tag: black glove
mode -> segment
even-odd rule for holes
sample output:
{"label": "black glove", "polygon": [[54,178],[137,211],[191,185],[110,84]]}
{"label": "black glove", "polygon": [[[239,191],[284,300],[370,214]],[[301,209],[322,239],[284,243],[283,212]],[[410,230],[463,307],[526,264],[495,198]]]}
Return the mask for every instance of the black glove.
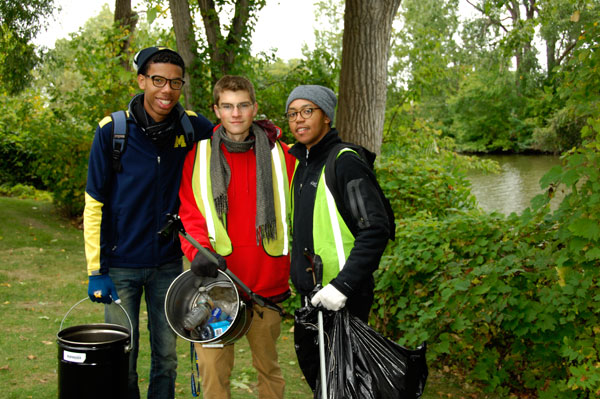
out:
{"label": "black glove", "polygon": [[203,255],[200,250],[195,256],[191,263],[191,267],[190,268],[194,274],[204,277],[217,277],[218,274],[217,269],[224,270],[227,268],[225,259],[220,255],[214,252],[210,251],[213,256],[217,259],[218,264],[213,263],[213,262]]}

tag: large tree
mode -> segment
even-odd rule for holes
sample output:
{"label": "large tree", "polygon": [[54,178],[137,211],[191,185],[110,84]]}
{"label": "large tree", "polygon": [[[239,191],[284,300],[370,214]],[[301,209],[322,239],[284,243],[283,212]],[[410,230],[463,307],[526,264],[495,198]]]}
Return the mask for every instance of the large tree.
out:
{"label": "large tree", "polygon": [[[125,34],[125,38],[120,44],[120,53],[126,53],[129,48],[132,36],[135,31],[138,18],[137,14],[132,9],[131,0],[115,0],[114,24],[121,29]],[[131,69],[131,64],[124,60],[129,60],[130,57],[124,57],[122,63],[125,68]]]}
{"label": "large tree", "polygon": [[[206,56],[210,61],[207,68],[210,72],[210,78],[211,88],[222,75],[233,73],[239,73],[243,68],[245,58],[250,56],[251,35],[253,31],[256,13],[265,6],[266,0],[197,0],[197,4],[186,0],[169,0],[178,49],[186,62],[191,68],[188,80],[192,79],[200,73],[200,64]],[[198,43],[191,21],[193,20],[192,15],[197,9],[201,14],[206,42]],[[200,102],[196,93],[186,92],[186,102],[196,105]],[[228,9],[233,9],[233,14],[230,20],[226,21],[221,19]],[[191,85],[187,85],[189,90]],[[227,32],[226,36],[223,32]]]}
{"label": "large tree", "polygon": [[55,8],[53,0],[26,0],[20,1],[0,0],[0,46],[1,50],[0,55],[0,90],[10,94],[14,94],[24,89],[31,80],[31,71],[37,64],[39,59],[35,51],[35,47],[32,41],[47,25],[46,18],[52,14]]}
{"label": "large tree", "polygon": [[183,89],[184,93],[185,104],[187,108],[195,108],[195,102],[193,101],[192,86],[192,78],[195,67],[195,61],[198,57],[197,48],[197,42],[195,39],[192,21],[189,4],[187,0],[169,0],[169,3],[173,24],[178,52],[182,57],[186,66],[186,70],[184,78],[186,82]]}
{"label": "large tree", "polygon": [[344,140],[356,142],[379,154],[381,148],[385,115],[387,84],[387,73],[392,24],[401,0],[346,0],[344,24],[342,63],[340,78],[339,102],[336,123]]}

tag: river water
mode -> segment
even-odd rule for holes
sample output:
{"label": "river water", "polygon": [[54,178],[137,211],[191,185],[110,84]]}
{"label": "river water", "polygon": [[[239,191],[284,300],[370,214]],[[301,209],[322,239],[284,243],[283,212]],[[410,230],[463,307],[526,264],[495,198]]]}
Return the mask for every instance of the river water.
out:
{"label": "river water", "polygon": [[[542,192],[539,181],[553,166],[560,163],[559,157],[550,155],[487,155],[481,157],[495,160],[501,167],[501,172],[497,174],[486,174],[479,172],[470,172],[467,176],[472,186],[471,191],[477,199],[479,206],[487,212],[496,211],[507,215],[513,212],[519,214],[530,205],[531,199]],[[558,195],[552,200],[551,207],[556,208],[562,196]]]}

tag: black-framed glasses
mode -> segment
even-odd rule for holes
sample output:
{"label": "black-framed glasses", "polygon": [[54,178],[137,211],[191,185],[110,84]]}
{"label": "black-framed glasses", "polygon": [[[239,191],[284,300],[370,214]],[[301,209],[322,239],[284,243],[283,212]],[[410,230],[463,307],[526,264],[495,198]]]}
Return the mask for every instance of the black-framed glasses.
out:
{"label": "black-framed glasses", "polygon": [[299,111],[286,112],[285,116],[289,122],[292,122],[296,120],[299,113],[304,119],[310,119],[313,114],[315,110],[319,110],[321,108],[315,107],[307,107],[309,108],[304,108]]}
{"label": "black-framed glasses", "polygon": [[172,90],[181,90],[185,82],[184,80],[179,78],[171,79],[166,78],[159,75],[154,75],[150,76],[148,75],[144,75],[151,79],[154,86],[161,88],[165,86],[168,82]]}

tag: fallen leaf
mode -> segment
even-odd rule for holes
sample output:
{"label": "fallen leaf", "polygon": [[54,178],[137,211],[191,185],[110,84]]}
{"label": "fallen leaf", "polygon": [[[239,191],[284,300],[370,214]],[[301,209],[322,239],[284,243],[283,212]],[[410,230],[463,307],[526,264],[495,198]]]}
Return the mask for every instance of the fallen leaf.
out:
{"label": "fallen leaf", "polygon": [[42,341],[43,344],[47,345],[51,345],[54,343],[50,341]]}
{"label": "fallen leaf", "polygon": [[0,366],[0,370],[9,370],[9,365],[3,365],[5,366]]}
{"label": "fallen leaf", "polygon": [[29,355],[26,357],[30,360],[33,360],[37,358],[35,355]]}

